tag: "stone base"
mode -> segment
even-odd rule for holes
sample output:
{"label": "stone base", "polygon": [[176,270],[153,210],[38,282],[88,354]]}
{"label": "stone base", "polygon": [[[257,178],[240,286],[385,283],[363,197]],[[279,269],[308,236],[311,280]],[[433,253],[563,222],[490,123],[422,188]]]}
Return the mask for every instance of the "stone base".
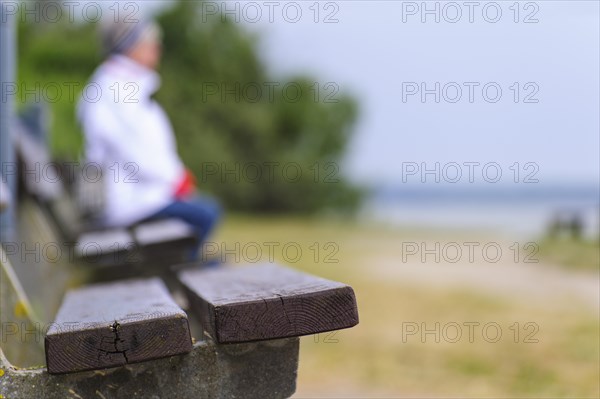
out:
{"label": "stone base", "polygon": [[298,364],[299,338],[284,339],[251,343],[219,345],[209,341],[197,342],[189,354],[134,364],[116,368],[61,375],[49,375],[45,369],[21,370],[13,368],[0,351],[0,397],[25,399],[92,398],[122,398],[126,399],[139,398],[149,399],[170,398],[192,399],[207,398],[289,398],[295,391]]}

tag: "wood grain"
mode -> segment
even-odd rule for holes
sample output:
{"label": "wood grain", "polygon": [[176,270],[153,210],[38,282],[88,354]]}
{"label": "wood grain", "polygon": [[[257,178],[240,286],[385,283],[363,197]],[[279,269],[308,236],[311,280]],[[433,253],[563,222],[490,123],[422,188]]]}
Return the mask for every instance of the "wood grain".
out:
{"label": "wood grain", "polygon": [[187,317],[184,311],[177,306],[160,280],[154,278],[143,280],[130,280],[109,284],[99,284],[68,292],[64,299],[55,321],[49,328],[45,338],[45,344],[47,367],[50,373],[64,373],[112,367],[189,352],[192,348],[192,344]]}
{"label": "wood grain", "polygon": [[235,267],[223,267],[216,269],[204,269],[184,270],[177,275],[183,285],[192,309],[199,318],[205,330],[219,343],[234,343],[306,335],[351,327],[358,324],[358,314],[355,296],[352,288],[344,284],[324,279],[272,264]]}

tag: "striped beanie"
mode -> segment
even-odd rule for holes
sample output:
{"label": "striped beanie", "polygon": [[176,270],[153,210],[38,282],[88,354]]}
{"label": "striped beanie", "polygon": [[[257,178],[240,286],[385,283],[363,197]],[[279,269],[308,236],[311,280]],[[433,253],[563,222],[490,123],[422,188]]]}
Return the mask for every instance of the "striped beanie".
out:
{"label": "striped beanie", "polygon": [[122,54],[134,47],[134,45],[143,40],[154,40],[156,41],[161,39],[161,29],[153,20],[138,20],[130,21],[109,19],[102,22],[100,26],[100,34],[102,49],[105,56],[112,54]]}

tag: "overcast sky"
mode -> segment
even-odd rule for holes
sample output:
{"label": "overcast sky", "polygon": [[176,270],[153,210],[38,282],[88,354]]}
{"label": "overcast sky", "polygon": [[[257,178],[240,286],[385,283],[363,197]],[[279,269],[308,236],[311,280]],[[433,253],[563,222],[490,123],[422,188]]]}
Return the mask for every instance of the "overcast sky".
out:
{"label": "overcast sky", "polygon": [[[435,22],[436,14],[422,14],[422,2],[368,1],[342,1],[327,9],[322,2],[320,20],[334,11],[337,23],[315,23],[312,2],[302,3],[303,17],[298,23],[289,23],[275,13],[274,23],[247,23],[252,17],[249,9],[245,23],[262,32],[262,51],[272,70],[281,75],[302,71],[312,72],[322,82],[337,82],[341,88],[353,92],[360,99],[362,112],[345,170],[353,176],[368,181],[402,182],[402,162],[426,162],[429,168],[439,161],[442,167],[449,163],[480,162],[482,166],[491,162],[499,164],[505,174],[515,172],[509,167],[518,161],[522,174],[533,173],[533,166],[523,167],[528,161],[540,168],[535,175],[541,182],[584,181],[598,184],[600,143],[599,108],[599,3],[595,1],[562,1],[520,2],[518,16],[513,2],[475,2],[471,9],[463,3],[438,2],[440,23]],[[424,103],[420,95],[423,81],[428,89],[435,89],[435,81],[440,83],[440,103],[435,103],[435,94],[426,95]],[[497,86],[502,90],[501,98],[495,103]],[[461,87],[462,97],[456,102],[457,86]],[[435,11],[436,2],[427,2],[428,8]],[[288,19],[293,19],[293,9],[288,9]],[[482,92],[483,86],[489,83],[486,94]],[[470,87],[473,91],[472,104],[469,98]]]}
{"label": "overcast sky", "polygon": [[[424,11],[422,2],[383,1],[289,2],[228,2],[228,17],[260,33],[262,54],[271,71],[280,77],[309,72],[321,84],[323,95],[331,92],[330,82],[355,95],[360,101],[361,114],[343,171],[359,180],[395,184],[407,179],[409,163],[431,168],[459,164],[465,181],[469,169],[464,163],[479,162],[472,171],[492,163],[499,165],[504,176],[515,177],[515,169],[520,169],[519,181],[530,175],[543,183],[578,182],[597,184],[600,178],[599,71],[599,3],[595,1],[576,1],[500,2],[426,2],[429,13]],[[205,6],[204,14],[225,10],[222,1]],[[455,170],[449,167],[447,177],[453,179]],[[434,91],[422,98],[422,88]]]}

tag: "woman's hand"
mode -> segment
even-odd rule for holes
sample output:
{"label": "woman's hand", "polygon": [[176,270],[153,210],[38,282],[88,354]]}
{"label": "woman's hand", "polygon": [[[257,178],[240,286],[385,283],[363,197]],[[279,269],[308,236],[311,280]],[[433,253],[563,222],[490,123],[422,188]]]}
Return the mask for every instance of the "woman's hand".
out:
{"label": "woman's hand", "polygon": [[183,177],[180,181],[176,189],[175,194],[176,199],[184,199],[189,196],[193,194],[196,190],[196,179],[190,170],[186,168]]}

